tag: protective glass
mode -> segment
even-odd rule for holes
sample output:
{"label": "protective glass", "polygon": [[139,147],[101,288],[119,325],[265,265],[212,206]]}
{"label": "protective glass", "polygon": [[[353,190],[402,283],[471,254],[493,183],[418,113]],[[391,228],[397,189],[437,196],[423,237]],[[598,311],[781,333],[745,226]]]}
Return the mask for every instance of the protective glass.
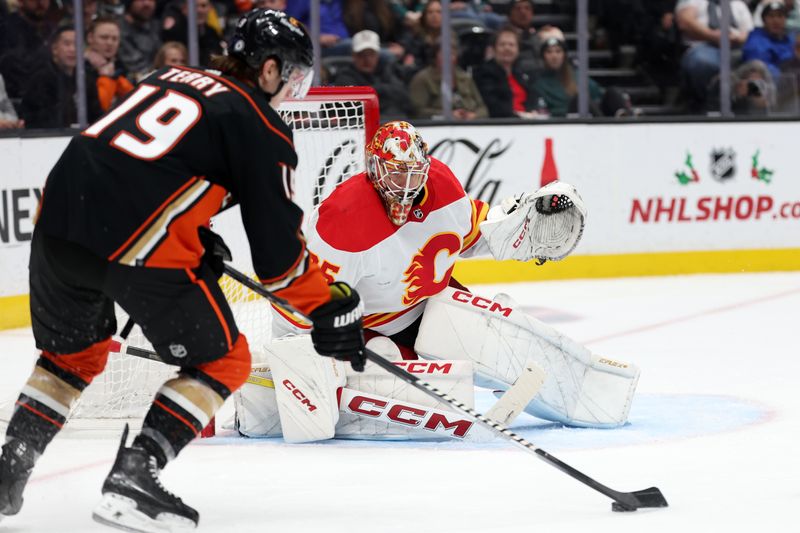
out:
{"label": "protective glass", "polygon": [[283,66],[281,76],[283,81],[290,87],[289,92],[289,97],[295,99],[302,99],[307,95],[312,84],[314,75],[313,69],[309,66],[293,64],[288,62]]}

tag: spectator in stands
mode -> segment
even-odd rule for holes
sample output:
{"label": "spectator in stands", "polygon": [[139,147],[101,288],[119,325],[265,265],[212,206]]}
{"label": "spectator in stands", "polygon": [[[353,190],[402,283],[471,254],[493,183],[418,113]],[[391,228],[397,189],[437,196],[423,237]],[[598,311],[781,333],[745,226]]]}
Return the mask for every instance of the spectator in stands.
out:
{"label": "spectator in stands", "polygon": [[[428,53],[433,59],[428,66],[417,73],[411,80],[409,90],[414,116],[418,118],[434,118],[442,116],[442,97],[441,90],[442,68],[442,55],[440,42],[436,41],[431,45],[431,49]],[[488,111],[474,82],[469,74],[457,66],[458,47],[456,42],[452,43],[452,65],[453,69],[452,92],[452,106],[454,119],[463,120],[469,120],[488,117]]]}
{"label": "spectator in stands", "polygon": [[[208,65],[212,54],[222,54],[222,47],[220,35],[208,24],[208,17],[212,7],[210,0],[196,0],[198,44],[198,59],[200,65]],[[163,42],[172,41],[180,42],[188,46],[188,20],[187,16],[188,4],[187,0],[180,0],[179,2],[168,5],[165,9],[164,16],[162,23],[161,38]]]}
{"label": "spectator in stands", "polygon": [[49,54],[45,43],[55,27],[48,17],[50,6],[50,0],[20,0],[17,11],[6,16],[0,29],[0,73],[4,78],[9,97],[13,99],[21,98],[25,85],[36,68],[48,60]]}
{"label": "spectator in stands", "polygon": [[19,119],[15,109],[6,92],[3,77],[0,75],[0,130],[22,128],[24,127],[24,122]]}
{"label": "spectator in stands", "polygon": [[517,117],[529,119],[548,115],[545,101],[537,92],[533,85],[533,74],[522,69],[517,60],[519,56],[519,35],[513,28],[506,28],[498,31],[492,44],[493,58],[473,70],[473,77],[492,118],[502,118]]}
{"label": "spectator in stands", "polygon": [[483,0],[455,0],[450,2],[450,12],[452,19],[463,19],[470,20],[489,29],[496,30],[507,24],[507,17],[494,12],[491,3]]}
{"label": "spectator in stands", "polygon": [[776,94],[775,86],[768,66],[760,60],[751,60],[738,67],[733,73],[732,96],[732,109],[736,114],[745,115],[765,115],[774,109]]}
{"label": "spectator in stands", "polygon": [[[681,59],[681,68],[687,80],[694,107],[701,107],[706,100],[709,82],[718,74],[720,65],[720,53],[719,49],[720,35],[719,25],[720,17],[720,8],[716,0],[679,0],[675,10],[677,25],[683,36],[684,43],[688,48]],[[743,45],[754,26],[751,14],[743,0],[731,0],[730,6],[732,13],[731,27],[729,35],[732,48],[738,48]]]}
{"label": "spectator in stands", "polygon": [[792,58],[785,61],[780,65],[781,72],[794,74],[796,75],[800,75],[800,31],[794,35],[793,54]]}
{"label": "spectator in stands", "polygon": [[170,41],[163,44],[157,52],[153,65],[153,69],[158,69],[164,66],[184,66],[188,64],[188,51],[185,45],[179,42]]}
{"label": "spectator in stands", "polygon": [[[320,0],[320,44],[323,57],[349,55],[351,51],[350,35],[345,24],[343,16],[344,10],[344,0]],[[310,28],[310,0],[293,0],[287,3],[286,13],[294,17]]]}
{"label": "spectator in stands", "polygon": [[[51,59],[41,66],[30,79],[22,99],[20,113],[25,122],[27,128],[62,128],[75,126],[78,120],[75,70],[78,59],[75,44],[75,30],[70,26],[63,26],[58,28],[51,39]],[[88,122],[92,123],[103,114],[98,100],[96,78],[92,68],[86,69],[86,93]]]}
{"label": "spectator in stands", "polygon": [[640,20],[640,31],[637,39],[638,53],[640,65],[662,91],[662,95],[668,103],[674,103],[679,93],[680,58],[683,51],[681,40],[675,21],[675,0],[648,0],[642,2],[643,14]]}
{"label": "spectator in stands", "polygon": [[133,88],[133,84],[127,79],[123,70],[116,57],[119,48],[120,38],[120,31],[118,22],[114,18],[103,16],[95,19],[89,24],[87,34],[87,45],[85,56],[87,61],[95,71],[97,78],[97,88],[100,105],[104,112],[109,110],[116,101],[129,93]]}
{"label": "spectator in stands", "polygon": [[432,61],[427,57],[427,53],[435,42],[440,38],[442,21],[442,7],[439,0],[430,0],[425,5],[421,13],[418,23],[407,36],[404,42],[404,47],[406,51],[406,56],[404,60],[404,64],[416,70],[423,68]]}
{"label": "spectator in stands", "polygon": [[405,85],[395,71],[391,62],[381,59],[380,54],[380,42],[378,34],[370,30],[363,30],[352,37],[352,64],[345,65],[338,71],[334,80],[335,84],[341,86],[370,86],[374,88],[379,96],[381,121],[406,117],[411,113],[411,105]]}
{"label": "spectator in stands", "polygon": [[350,35],[354,35],[363,30],[370,30],[376,33],[384,47],[396,58],[402,58],[406,51],[401,43],[403,39],[403,26],[401,22],[396,16],[387,0],[344,0],[343,13],[343,19]]}
{"label": "spectator in stands", "polygon": [[742,57],[743,61],[749,61],[755,59],[763,61],[770,70],[771,74],[775,80],[780,76],[780,63],[793,58],[793,38],[786,32],[787,11],[786,6],[781,2],[773,1],[765,6],[762,11],[763,27],[755,28],[749,35],[744,45]]}
{"label": "spectator in stands", "polygon": [[[800,7],[797,0],[782,0],[786,7],[787,17],[786,29],[790,32],[794,32],[800,30]],[[753,16],[755,27],[762,27],[764,24],[762,14],[763,16],[763,9],[768,5],[774,2],[776,0],[762,0],[756,7]]]}
{"label": "spectator in stands", "polygon": [[777,106],[778,110],[787,112],[800,113],[800,31],[794,35],[793,43],[793,57],[780,64],[780,77],[776,80],[778,101]]}
{"label": "spectator in stands", "polygon": [[161,43],[159,36],[159,27],[158,20],[154,17],[156,5],[155,0],[124,0],[126,4],[125,14],[120,24],[121,32],[121,42],[119,52],[119,60],[134,81],[138,81],[149,72],[152,61]]}
{"label": "spectator in stands", "polygon": [[[542,57],[543,67],[537,74],[533,87],[546,102],[550,115],[554,117],[566,117],[568,113],[577,109],[578,88],[575,73],[567,58],[566,42],[552,36],[542,44],[540,52]],[[590,105],[593,114],[600,115],[600,104],[603,97],[603,89],[593,80],[589,79]]]}
{"label": "spectator in stands", "polygon": [[21,48],[31,51],[43,46],[56,26],[48,19],[48,12],[50,8],[50,0],[20,0],[17,11],[10,14],[6,17],[4,30],[0,35],[0,55],[16,48]]}
{"label": "spectator in stands", "polygon": [[536,31],[533,26],[534,12],[534,7],[533,0],[512,0],[513,3],[508,14],[508,22],[510,26],[516,29],[520,38],[520,59],[530,65],[536,65],[539,58]]}

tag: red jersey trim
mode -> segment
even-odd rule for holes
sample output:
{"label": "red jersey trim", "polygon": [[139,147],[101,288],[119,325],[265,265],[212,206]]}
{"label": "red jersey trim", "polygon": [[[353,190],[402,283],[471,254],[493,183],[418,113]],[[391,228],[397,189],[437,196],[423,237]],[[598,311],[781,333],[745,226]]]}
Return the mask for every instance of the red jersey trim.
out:
{"label": "red jersey trim", "polygon": [[380,313],[366,315],[363,320],[363,326],[365,329],[378,327],[386,324],[406,314],[417,307],[418,303],[404,310],[398,312]]}

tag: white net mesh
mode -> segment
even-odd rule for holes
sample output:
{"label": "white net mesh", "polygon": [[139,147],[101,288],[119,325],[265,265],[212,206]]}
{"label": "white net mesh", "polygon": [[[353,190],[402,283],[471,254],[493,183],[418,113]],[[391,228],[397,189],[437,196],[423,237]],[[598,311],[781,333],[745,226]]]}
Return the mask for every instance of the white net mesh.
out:
{"label": "white net mesh", "polygon": [[[307,214],[322,201],[340,182],[364,169],[364,153],[366,133],[377,127],[377,117],[372,115],[372,106],[378,105],[374,95],[361,96],[341,94],[329,95],[323,90],[316,90],[304,101],[286,102],[280,109],[281,116],[292,127],[299,162],[294,181],[294,200]],[[135,419],[143,417],[159,387],[177,372],[177,368],[143,358],[111,352],[106,368],[83,393],[70,419],[90,420]],[[220,282],[240,330],[246,335],[256,361],[261,347],[270,341],[271,310],[265,300],[226,276]],[[214,230],[222,234],[233,252],[235,267],[250,272],[249,248],[239,218],[238,209],[231,209],[214,221]],[[135,325],[127,339],[129,345],[152,351],[152,347]],[[120,328],[127,322],[127,315],[118,307],[117,317]]]}

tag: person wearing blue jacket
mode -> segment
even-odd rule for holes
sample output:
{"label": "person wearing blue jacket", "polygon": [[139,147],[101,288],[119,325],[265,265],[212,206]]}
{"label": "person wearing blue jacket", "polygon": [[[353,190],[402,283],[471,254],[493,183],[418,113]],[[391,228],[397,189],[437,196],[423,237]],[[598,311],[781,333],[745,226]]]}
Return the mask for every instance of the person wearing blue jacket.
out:
{"label": "person wearing blue jacket", "polygon": [[780,64],[793,57],[793,36],[788,34],[786,30],[787,16],[787,9],[784,3],[779,1],[767,3],[762,11],[763,27],[755,28],[749,35],[744,45],[742,58],[744,62],[757,59],[763,61],[769,69],[774,79],[778,79],[780,75]]}
{"label": "person wearing blue jacket", "polygon": [[[344,0],[320,0],[320,43],[323,56],[344,55],[349,55],[351,51],[351,42],[350,35],[344,21]],[[310,11],[311,7],[310,0],[293,0],[287,3],[286,13],[302,22],[306,27],[310,28]]]}

